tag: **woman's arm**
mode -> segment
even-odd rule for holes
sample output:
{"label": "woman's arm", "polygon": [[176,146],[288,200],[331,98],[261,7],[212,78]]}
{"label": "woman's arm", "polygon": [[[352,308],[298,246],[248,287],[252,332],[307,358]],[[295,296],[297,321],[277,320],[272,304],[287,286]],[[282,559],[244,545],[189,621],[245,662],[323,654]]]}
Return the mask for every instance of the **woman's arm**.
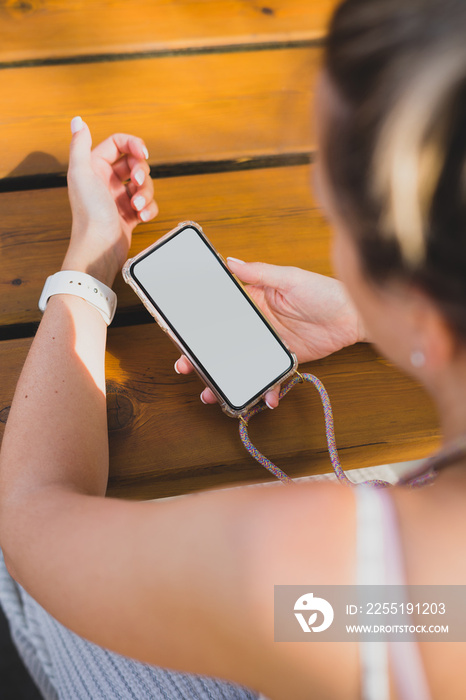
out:
{"label": "woman's arm", "polygon": [[[62,293],[51,297],[31,348],[17,386],[3,440],[0,456],[0,542],[11,570],[29,572],[29,546],[34,534],[34,516],[29,513],[30,499],[48,501],[50,492],[104,496],[108,474],[108,449],[104,368],[106,325],[100,313],[83,299]],[[88,128],[79,117],[73,120],[68,179],[73,221],[70,243],[61,269],[87,272],[110,286],[127,256],[133,229],[139,221],[151,219],[157,212],[147,161],[147,150],[141,139],[124,134],[115,134],[91,151],[91,136]],[[23,517],[29,519],[22,529]]]}
{"label": "woman's arm", "polygon": [[[328,525],[333,507],[342,519],[352,511],[351,494],[323,485],[302,491],[298,486],[285,490],[281,484],[264,489],[237,489],[202,493],[154,503],[136,503],[104,498],[108,469],[104,365],[106,326],[99,312],[80,298],[58,294],[50,299],[21,375],[10,412],[0,455],[0,542],[9,570],[34,598],[63,624],[97,644],[150,663],[227,678],[284,697],[299,697],[293,685],[307,688],[284,648],[273,643],[273,587],[275,583],[302,583],[311,579],[315,583],[328,583],[329,565],[347,573],[345,583],[349,583],[352,564],[352,534],[332,533]],[[69,179],[74,228],[64,268],[86,270],[109,285],[126,256],[132,229],[140,218],[133,201],[142,191],[151,214],[156,213],[140,140],[121,135],[99,145],[90,157],[90,136],[87,128],[73,137]],[[325,650],[315,647],[302,666],[306,678],[323,674]],[[135,171],[143,167],[146,177],[142,190],[134,182]],[[327,520],[328,536],[313,537]],[[122,183],[130,174],[132,182],[129,196]],[[311,557],[308,546],[309,535],[314,543]]]}
{"label": "woman's arm", "polygon": [[[325,537],[316,540],[314,533],[327,526],[336,501],[323,485],[299,495],[297,487],[284,488],[281,484],[263,489],[237,489],[202,493],[154,503],[137,503],[104,498],[108,465],[103,363],[106,326],[99,312],[78,297],[58,295],[50,300],[22,373],[11,410],[1,456],[0,511],[0,542],[11,573],[45,609],[70,629],[93,642],[142,661],[184,671],[219,676],[259,689],[274,697],[288,697],[293,683],[304,683],[293,663],[287,667],[282,646],[273,644],[273,584],[309,582],[327,582],[319,568],[327,558]],[[349,532],[349,549],[338,533],[338,547],[329,547],[340,567],[352,550]],[[313,649],[313,657],[305,661],[310,679],[323,668],[322,650]],[[345,507],[339,505],[339,516],[344,517]],[[307,544],[312,538],[312,555]]]}
{"label": "woman's arm", "polygon": [[[62,294],[51,297],[20,377],[5,432],[0,457],[0,496],[2,513],[24,493],[52,486],[70,488],[77,492],[101,495],[105,494],[108,472],[108,446],[106,420],[104,363],[107,326],[99,312],[81,298]],[[115,134],[91,151],[91,137],[88,127],[77,117],[80,128],[74,135],[71,142],[68,178],[73,220],[70,244],[61,269],[87,272],[110,286],[127,256],[133,229],[139,221],[153,218],[157,210],[145,155],[147,151],[141,139],[123,134]],[[142,197],[145,207],[137,207]]]}
{"label": "woman's arm", "polygon": [[[104,498],[108,473],[108,451],[104,366],[106,325],[98,310],[79,297],[64,294],[51,297],[21,373],[10,412],[0,455],[0,542],[9,571],[42,606],[69,628],[95,642],[145,661],[177,667],[188,671],[211,673],[250,681],[246,652],[255,653],[254,635],[248,635],[248,621],[253,613],[250,546],[253,510],[246,508],[252,494],[203,494],[163,502],[143,504]],[[127,255],[132,230],[140,218],[136,205],[138,196],[144,196],[150,215],[156,213],[141,140],[117,134],[90,152],[90,134],[86,126],[73,137],[70,157],[69,192],[73,213],[73,231],[63,268],[86,271],[110,285]],[[142,187],[135,180],[135,175],[141,168],[146,175]],[[122,181],[132,177],[129,196]]]}

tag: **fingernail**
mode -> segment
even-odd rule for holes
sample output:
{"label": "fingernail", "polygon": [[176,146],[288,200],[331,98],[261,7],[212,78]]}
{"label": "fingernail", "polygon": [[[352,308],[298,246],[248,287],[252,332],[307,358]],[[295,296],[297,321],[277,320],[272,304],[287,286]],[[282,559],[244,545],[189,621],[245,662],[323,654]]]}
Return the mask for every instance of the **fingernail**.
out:
{"label": "fingernail", "polygon": [[245,264],[245,261],[238,259],[234,257],[227,257],[227,261],[231,261],[235,263],[244,264]]}
{"label": "fingernail", "polygon": [[144,181],[145,177],[145,174],[143,170],[141,169],[135,173],[134,177],[137,183],[137,184],[142,185]]}
{"label": "fingernail", "polygon": [[143,196],[139,195],[133,200],[133,203],[135,207],[138,211],[140,211],[144,208],[145,204],[146,204],[145,199]]}
{"label": "fingernail", "polygon": [[200,396],[201,402],[206,405],[207,405],[207,403],[204,399],[203,396],[203,392],[201,392]]}
{"label": "fingernail", "polygon": [[275,408],[274,406],[270,405],[270,404],[266,398],[265,402],[268,408],[272,410]]}
{"label": "fingernail", "polygon": [[139,213],[142,220],[146,222],[150,220],[152,217],[152,216],[149,210],[145,210]]}
{"label": "fingernail", "polygon": [[177,374],[181,374],[180,371],[177,366],[178,362],[178,359],[174,364],[174,369]]}
{"label": "fingernail", "polygon": [[71,125],[70,123],[72,135],[73,134],[74,134],[81,130],[85,124],[80,116],[75,116],[71,121]]}
{"label": "fingernail", "polygon": [[142,148],[145,158],[148,159],[149,157],[149,153],[146,147],[147,146],[143,146]]}

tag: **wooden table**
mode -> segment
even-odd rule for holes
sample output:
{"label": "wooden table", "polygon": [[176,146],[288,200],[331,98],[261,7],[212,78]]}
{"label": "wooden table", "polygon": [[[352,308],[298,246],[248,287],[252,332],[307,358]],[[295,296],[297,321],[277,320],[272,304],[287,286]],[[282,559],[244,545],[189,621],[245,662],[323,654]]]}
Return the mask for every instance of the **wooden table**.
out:
{"label": "wooden table", "polygon": [[[330,275],[328,229],[311,195],[310,183],[315,141],[310,115],[325,26],[334,1],[287,0],[259,3],[232,2],[155,1],[74,3],[18,0],[0,6],[0,285],[0,429],[4,426],[18,376],[40,318],[37,301],[46,276],[58,270],[71,228],[65,181],[71,118],[79,113],[90,125],[95,143],[116,130],[141,134],[148,145],[160,214],[156,221],[135,229],[131,256],[184,219],[197,220],[223,255],[295,266]],[[107,354],[109,431],[111,462],[109,494],[132,498],[153,498],[234,483],[266,480],[270,476],[246,454],[239,440],[237,421],[227,418],[217,406],[205,406],[198,400],[202,385],[196,377],[179,377],[173,372],[176,350],[120,278],[115,285],[120,307],[109,333]],[[327,388],[334,406],[336,438],[345,469],[423,457],[439,445],[439,432],[434,408],[423,390],[392,367],[367,345],[359,345],[302,368],[319,376]],[[298,386],[274,412],[266,411],[251,422],[251,436],[259,448],[293,477],[329,471],[322,410],[317,393]]]}

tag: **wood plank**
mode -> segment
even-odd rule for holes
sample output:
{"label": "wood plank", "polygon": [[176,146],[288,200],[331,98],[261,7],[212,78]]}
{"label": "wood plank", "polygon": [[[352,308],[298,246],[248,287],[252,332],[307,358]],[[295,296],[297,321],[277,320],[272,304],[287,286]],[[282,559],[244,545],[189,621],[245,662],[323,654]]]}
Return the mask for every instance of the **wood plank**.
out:
{"label": "wood plank", "polygon": [[[155,324],[136,327],[110,329],[107,354],[108,404],[111,474],[108,493],[113,496],[135,498],[154,498],[230,484],[269,480],[269,474],[245,452],[238,435],[238,422],[225,416],[217,406],[204,406],[199,399],[201,384],[197,377],[179,377],[172,368],[177,355],[175,347]],[[313,372],[325,383],[333,405],[337,444],[344,469],[424,457],[440,445],[435,409],[423,390],[376,355],[368,345],[357,345],[318,362],[303,365],[303,369]],[[278,409],[262,413],[251,421],[250,436],[260,449],[293,477],[331,471],[325,440],[323,413],[318,394],[312,388],[297,386],[282,402]],[[15,386],[31,340],[24,339],[0,342],[0,362],[3,378],[0,390],[0,436],[4,425]]]}
{"label": "wood plank", "polygon": [[310,151],[316,145],[310,117],[315,78],[320,58],[320,50],[315,47],[204,55],[185,55],[127,61],[12,69],[0,71],[0,177],[62,172],[67,168],[71,118],[78,113],[90,124],[95,144],[115,131],[134,133],[145,139],[151,156],[151,164],[246,158],[259,154],[271,155]]}
{"label": "wood plank", "polygon": [[88,3],[66,0],[8,0],[0,5],[0,24],[2,28],[0,62],[30,60],[66,56],[79,56],[100,53],[119,53],[219,46],[234,44],[308,40],[322,37],[330,14],[337,0],[275,0],[253,3],[240,0],[135,0],[129,4],[123,0],[99,0]]}
{"label": "wood plank", "polygon": [[[138,227],[134,234],[131,255],[142,250],[181,221],[188,219],[198,221],[224,256],[230,255],[248,260],[262,260],[277,264],[297,265],[324,274],[331,274],[329,259],[330,232],[315,202],[310,187],[312,166],[295,166],[163,179],[155,181],[156,195],[160,210],[157,220]],[[1,263],[0,286],[0,325],[34,322],[40,319],[37,303],[45,278],[59,269],[68,243],[71,220],[66,188],[0,194],[0,255]],[[132,290],[119,277],[115,286],[119,302],[119,310],[142,308]]]}

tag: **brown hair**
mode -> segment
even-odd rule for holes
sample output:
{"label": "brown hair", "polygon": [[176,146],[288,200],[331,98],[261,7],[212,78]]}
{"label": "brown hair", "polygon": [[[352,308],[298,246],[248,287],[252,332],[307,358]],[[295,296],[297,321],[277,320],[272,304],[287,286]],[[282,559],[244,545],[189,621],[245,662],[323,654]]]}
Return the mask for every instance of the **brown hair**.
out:
{"label": "brown hair", "polygon": [[325,45],[324,68],[340,107],[330,118],[330,126],[323,152],[329,177],[340,209],[358,246],[364,270],[373,281],[381,283],[394,278],[407,280],[422,288],[438,305],[455,332],[466,341],[466,2],[462,0],[346,0],[337,9],[332,19]]}

